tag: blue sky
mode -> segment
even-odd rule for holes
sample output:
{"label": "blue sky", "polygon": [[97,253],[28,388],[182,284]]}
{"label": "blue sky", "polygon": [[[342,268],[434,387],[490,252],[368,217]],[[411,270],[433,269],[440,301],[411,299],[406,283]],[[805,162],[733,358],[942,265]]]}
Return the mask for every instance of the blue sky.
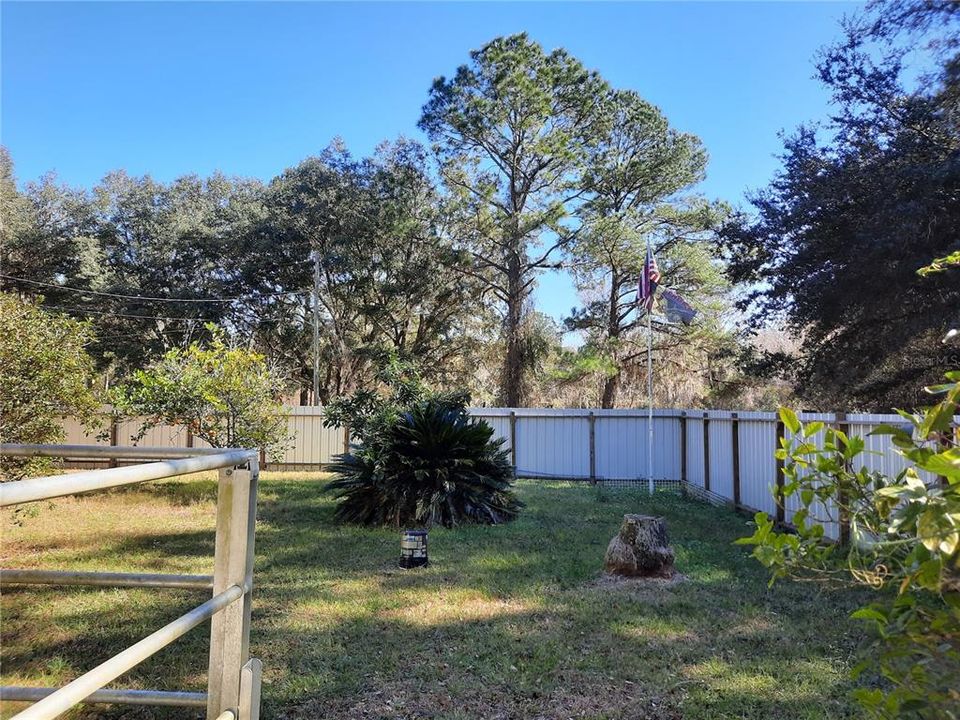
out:
{"label": "blue sky", "polygon": [[[433,77],[452,74],[473,49],[498,35],[524,31],[548,48],[563,46],[617,87],[634,89],[662,108],[676,128],[699,134],[711,156],[708,177],[700,189],[708,196],[742,204],[745,191],[765,185],[777,167],[778,133],[827,114],[827,95],[812,76],[816,50],[839,35],[838,19],[858,6],[850,3],[440,3],[22,3],[0,2],[2,82],[0,140],[11,151],[20,181],[31,180],[52,169],[68,184],[92,186],[109,170],[122,168],[166,180],[185,173],[209,174],[215,170],[267,180],[341,136],[356,155],[370,152],[379,141],[403,134],[420,139],[416,124]],[[559,318],[577,301],[569,280],[563,273],[545,277],[537,292],[538,307]]]}

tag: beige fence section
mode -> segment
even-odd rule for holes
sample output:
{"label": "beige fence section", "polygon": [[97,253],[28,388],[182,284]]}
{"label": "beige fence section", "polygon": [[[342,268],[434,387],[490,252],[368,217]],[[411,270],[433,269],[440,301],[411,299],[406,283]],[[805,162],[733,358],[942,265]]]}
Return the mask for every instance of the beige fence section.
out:
{"label": "beige fence section", "polygon": [[[332,462],[335,456],[349,450],[349,433],[340,428],[325,428],[322,408],[294,406],[285,409],[291,441],[277,460],[260,453],[260,469],[279,470],[320,469]],[[134,417],[111,425],[109,413],[105,412],[91,427],[85,427],[73,418],[63,418],[64,442],[71,445],[130,446],[158,447],[188,449],[193,448],[210,448],[209,444],[181,427],[159,426],[150,429],[142,439],[136,439],[142,422]],[[69,466],[101,465],[108,462],[104,459],[70,458]]]}

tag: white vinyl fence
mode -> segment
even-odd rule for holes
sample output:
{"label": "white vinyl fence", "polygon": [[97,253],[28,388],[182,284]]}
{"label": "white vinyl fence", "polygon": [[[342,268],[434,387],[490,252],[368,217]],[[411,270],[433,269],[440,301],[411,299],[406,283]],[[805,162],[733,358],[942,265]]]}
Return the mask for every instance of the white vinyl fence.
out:
{"label": "white vinyl fence", "polygon": [[[774,496],[779,470],[773,453],[778,446],[778,433],[785,432],[775,413],[689,410],[654,410],[654,438],[653,474],[656,484],[677,483],[713,501],[726,502],[743,509],[764,511],[788,523],[797,507],[778,508]],[[647,417],[645,410],[471,408],[471,414],[488,422],[503,440],[520,477],[571,479],[621,484],[646,483]],[[294,441],[277,463],[261,457],[262,466],[273,470],[314,469],[322,467],[349,448],[349,432],[342,428],[324,428],[322,407],[289,407],[289,424]],[[800,415],[804,422],[819,420],[865,438],[867,451],[859,461],[872,469],[894,475],[905,466],[902,458],[895,452],[888,436],[867,436],[879,424],[904,422],[898,415],[823,413]],[[159,447],[201,447],[205,444],[182,429],[154,428],[138,444]],[[139,425],[133,420],[111,428],[107,424],[101,431],[111,439],[104,444],[129,445]],[[66,420],[66,443],[97,443],[94,433],[85,433],[74,421]],[[842,531],[834,520],[826,528],[832,536],[839,537]],[[815,514],[825,521],[834,515],[827,507]]]}

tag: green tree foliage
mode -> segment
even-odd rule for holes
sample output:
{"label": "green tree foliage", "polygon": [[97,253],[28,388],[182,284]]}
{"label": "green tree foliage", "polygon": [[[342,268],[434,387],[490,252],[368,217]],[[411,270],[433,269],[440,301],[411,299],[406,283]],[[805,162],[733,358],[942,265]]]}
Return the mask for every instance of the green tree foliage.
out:
{"label": "green tree foliage", "polygon": [[[876,638],[856,671],[875,670],[885,681],[881,687],[857,689],[856,696],[870,716],[881,718],[960,718],[960,695],[956,681],[960,674],[960,446],[952,426],[960,401],[960,370],[947,374],[948,383],[928,388],[941,401],[920,413],[902,413],[906,425],[880,427],[871,434],[888,435],[908,464],[895,478],[869,471],[863,461],[865,440],[815,422],[803,425],[792,411],[783,409],[779,415],[792,436],[784,439],[776,455],[784,462],[783,502],[797,503],[800,508],[793,517],[796,533],[777,531],[765,513],[757,513],[755,534],[738,542],[755,546],[753,555],[772,571],[772,578],[801,577],[871,588],[876,600],[853,614],[873,626]],[[825,508],[831,508],[832,519],[850,524],[850,543],[842,546],[824,542]]]}
{"label": "green tree foliage", "polygon": [[[373,158],[353,159],[340,142],[282,174],[269,186],[266,197],[267,215],[251,252],[249,283],[268,291],[275,288],[313,288],[313,257],[318,258],[321,359],[320,395],[323,402],[348,394],[372,378],[377,359],[390,354],[417,365],[425,373],[454,382],[464,354],[479,342],[477,332],[482,310],[474,300],[479,293],[476,283],[454,271],[464,259],[447,241],[439,201],[428,173],[426,151],[416,143],[404,140],[380,146]],[[275,300],[263,313],[258,336],[292,367],[304,368],[303,385],[310,386],[313,307],[309,294]]]}
{"label": "green tree foliage", "polygon": [[[47,313],[34,301],[25,301],[7,293],[0,293],[0,438],[6,443],[55,443],[63,439],[62,417],[71,416],[83,421],[91,420],[99,405],[90,387],[93,371],[93,363],[85,348],[92,340],[91,327],[63,315]],[[0,467],[0,475],[9,478],[32,472],[43,463],[25,463],[21,459],[5,458]]]}
{"label": "green tree foliage", "polygon": [[[571,383],[576,384],[580,378],[567,371],[568,357],[573,351],[563,346],[563,326],[551,316],[528,306],[522,315],[521,326],[522,348],[525,359],[523,371],[523,381],[527,391],[527,401],[531,407],[557,406],[560,398],[570,396]],[[474,403],[478,405],[496,405],[501,397],[502,383],[502,362],[505,351],[505,338],[492,327],[489,341],[473,355],[474,363],[469,385]]]}
{"label": "green tree foliage", "polygon": [[[833,93],[835,109],[832,122],[825,128],[804,127],[786,141],[783,167],[771,186],[753,197],[757,218],[741,216],[724,231],[730,278],[751,288],[744,301],[757,325],[782,317],[802,342],[796,376],[798,389],[808,405],[844,404],[880,409],[917,402],[915,389],[938,378],[952,360],[939,343],[944,331],[957,320],[960,304],[960,285],[950,273],[921,278],[915,273],[933,257],[945,257],[958,249],[960,160],[958,20],[959,4],[909,0],[874,4],[871,12],[848,22],[846,41],[825,50],[818,66],[821,79]],[[925,57],[928,67],[909,65],[907,60]]]}
{"label": "green tree foliage", "polygon": [[340,456],[332,469],[336,476],[326,487],[340,499],[335,516],[343,522],[371,525],[421,526],[442,525],[448,527],[465,523],[496,524],[514,519],[522,506],[509,488],[514,476],[508,453],[502,448],[503,440],[493,438],[494,431],[486,422],[472,419],[465,410],[470,396],[463,392],[441,393],[431,391],[412,367],[395,358],[382,367],[377,375],[385,390],[360,389],[351,396],[333,402],[327,410],[325,425],[348,427],[357,441],[351,453]]}
{"label": "green tree foliage", "polygon": [[210,339],[209,323],[229,327],[243,327],[244,305],[227,299],[248,294],[241,282],[244,237],[248,226],[259,216],[261,187],[258,182],[233,179],[217,174],[207,178],[186,175],[166,185],[146,176],[138,179],[121,172],[111,173],[93,190],[94,230],[103,258],[102,273],[94,290],[112,295],[79,296],[78,312],[93,312],[104,343],[99,349],[105,359],[115,361],[120,371],[140,367],[170,349],[187,347],[192,341]]}
{"label": "green tree foliage", "polygon": [[28,199],[18,190],[13,163],[8,150],[0,145],[0,207],[4,221],[0,229],[0,250],[2,254],[3,266],[7,266],[11,261],[11,252],[15,244],[20,242],[29,235],[33,228],[34,221]]}
{"label": "green tree foliage", "polygon": [[616,407],[625,367],[630,369],[646,356],[645,312],[635,302],[648,239],[657,256],[665,284],[690,296],[702,314],[694,332],[656,318],[656,348],[660,369],[667,372],[666,363],[680,358],[679,347],[696,343],[701,349],[723,342],[722,299],[729,289],[713,256],[712,231],[723,217],[724,209],[694,197],[682,196],[704,177],[707,158],[698,138],[673,130],[661,112],[634,92],[614,91],[604,101],[605,133],[590,151],[585,184],[590,190],[577,212],[581,225],[569,249],[575,281],[585,303],[566,320],[568,329],[586,331],[585,357],[607,359],[599,405],[605,408]]}
{"label": "green tree foliage", "polygon": [[918,274],[922,276],[926,276],[931,274],[940,272],[949,268],[953,268],[960,267],[960,249],[941,258],[938,258],[928,265],[918,270]]}
{"label": "green tree foliage", "polygon": [[143,370],[139,370],[112,391],[111,398],[117,415],[142,419],[140,433],[133,440],[140,440],[150,428],[162,425],[180,426],[214,447],[247,448],[262,448],[278,459],[289,440],[287,417],[280,399],[285,382],[261,354],[229,344],[221,332],[214,327],[207,327],[212,338],[206,343],[193,342],[185,349],[173,348]]}
{"label": "green tree foliage", "polygon": [[[683,194],[702,177],[706,156],[697,139],[671,129],[661,113],[634,93],[616,91],[563,50],[548,52],[522,34],[488,42],[452,78],[436,80],[419,122],[434,143],[434,158],[419,144],[403,139],[380,146],[372,157],[353,158],[339,140],[267,184],[215,174],[206,178],[186,176],[167,183],[114,171],[91,190],[63,187],[52,175],[18,190],[8,155],[0,155],[0,203],[5,214],[0,288],[43,298],[46,306],[91,321],[97,332],[90,349],[106,384],[175,350],[210,339],[210,322],[286,369],[301,389],[300,401],[328,403],[376,380],[376,368],[384,357],[397,356],[445,387],[471,387],[482,402],[630,404],[643,380],[632,298],[646,237],[653,237],[670,284],[690,294],[703,319],[691,333],[658,322],[658,376],[673,368],[678,378],[700,376],[710,391],[670,391],[664,402],[718,395],[737,353],[724,320],[723,284],[704,239],[721,209]],[[562,333],[532,307],[532,293],[541,272],[565,260],[574,268],[585,301],[568,326],[585,332],[587,346],[580,356],[561,346]],[[444,193],[435,186],[432,160],[437,159]],[[315,318],[319,363],[313,374]],[[317,398],[309,397],[314,378],[318,381]]]}
{"label": "green tree foliage", "polygon": [[185,347],[193,340],[209,337],[205,324],[213,322],[232,328],[244,328],[250,313],[248,304],[228,300],[245,292],[239,283],[247,229],[258,215],[260,183],[227,178],[218,174],[205,179],[187,175],[170,183],[160,183],[147,176],[137,178],[118,172],[109,174],[91,192],[63,187],[50,175],[38,184],[28,185],[19,205],[26,220],[17,223],[4,245],[4,267],[0,287],[44,298],[45,305],[91,321],[97,332],[91,352],[101,369],[113,374],[137,368],[173,347]]}
{"label": "green tree foliage", "polygon": [[[23,295],[42,296],[45,303],[55,306],[68,305],[75,299],[57,289],[57,278],[68,277],[82,288],[90,287],[99,273],[100,259],[95,238],[91,237],[91,209],[85,193],[58,184],[54,175],[43,176],[39,182],[28,183],[22,192],[17,187],[12,160],[6,148],[0,147],[0,215],[4,219],[0,232],[0,288]],[[44,286],[15,279],[46,282]]]}
{"label": "green tree foliage", "polygon": [[455,272],[465,257],[450,246],[444,212],[428,171],[428,153],[418,144],[404,140],[381,146],[372,158],[353,159],[340,143],[282,174],[266,187],[257,182],[214,175],[206,179],[188,175],[169,183],[113,172],[89,192],[62,187],[51,177],[20,192],[6,161],[0,198],[9,221],[4,227],[2,288],[44,298],[49,306],[91,320],[98,333],[90,352],[109,376],[141,367],[169,350],[211,338],[206,326],[212,321],[234,337],[249,337],[270,360],[287,368],[304,389],[312,386],[313,256],[319,257],[320,400],[346,394],[371,379],[375,358],[394,352],[452,385],[465,381],[473,367],[467,356],[482,345],[491,322],[487,308],[474,300],[482,292],[475,282]]}
{"label": "green tree foliage", "polygon": [[472,258],[472,266],[463,271],[482,282],[487,297],[503,307],[504,352],[501,403],[521,407],[527,399],[522,325],[527,302],[541,270],[557,266],[557,254],[569,237],[562,223],[573,202],[584,193],[582,178],[587,151],[603,119],[596,109],[609,86],[561,48],[548,53],[524,34],[498,38],[472,53],[470,63],[459,67],[453,77],[435,80],[419,124],[433,142],[442,177],[458,220],[457,233]]}

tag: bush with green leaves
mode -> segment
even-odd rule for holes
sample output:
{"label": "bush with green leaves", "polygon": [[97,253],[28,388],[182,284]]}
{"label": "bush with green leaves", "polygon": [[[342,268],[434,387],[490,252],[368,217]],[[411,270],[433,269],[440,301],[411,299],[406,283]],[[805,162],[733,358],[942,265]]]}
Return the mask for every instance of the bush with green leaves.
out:
{"label": "bush with green leaves", "polygon": [[245,348],[231,345],[222,331],[210,326],[213,338],[208,344],[192,343],[184,349],[173,348],[145,369],[136,372],[113,391],[111,397],[116,413],[122,417],[137,417],[142,421],[136,441],[142,439],[148,430],[159,425],[180,426],[214,447],[263,448],[277,460],[290,441],[287,414],[281,402],[284,380],[277,370],[269,365],[261,354]]}
{"label": "bush with green leaves", "polygon": [[[901,412],[903,426],[879,426],[872,434],[889,436],[908,466],[893,478],[864,467],[865,440],[817,422],[802,424],[793,412],[782,408],[779,415],[792,436],[784,439],[776,455],[783,463],[783,500],[794,498],[801,508],[792,516],[793,529],[779,529],[765,513],[755,515],[756,532],[738,542],[755,546],[752,554],[772,572],[771,584],[780,577],[802,577],[867,588],[875,592],[875,599],[852,615],[871,624],[875,637],[854,672],[858,678],[867,670],[877,674],[882,681],[854,691],[867,716],[879,718],[960,718],[960,447],[953,424],[960,399],[960,371],[947,373],[947,383],[926,389],[941,398],[938,403],[918,413]],[[847,522],[850,536],[846,544],[825,542],[823,520]]]}
{"label": "bush with green leaves", "polygon": [[326,424],[348,426],[357,442],[350,453],[339,456],[333,468],[336,476],[326,487],[340,499],[335,515],[339,521],[366,525],[423,526],[441,525],[447,527],[468,523],[496,524],[515,519],[522,505],[510,488],[515,475],[507,452],[489,424],[470,417],[465,409],[470,397],[465,393],[435,393],[429,390],[416,373],[407,366],[391,360],[378,374],[385,391],[363,390],[335,402],[327,409]]}
{"label": "bush with green leaves", "polygon": [[[0,292],[0,438],[6,443],[53,443],[62,441],[64,435],[62,417],[69,416],[90,424],[99,405],[92,387],[94,369],[92,361],[86,350],[93,338],[89,325],[64,315],[48,313],[36,302],[23,300],[11,294]],[[0,478],[14,479],[43,470],[50,463],[42,459],[2,458],[0,464]]]}
{"label": "bush with green leaves", "polygon": [[374,377],[374,384],[357,390],[350,395],[336,398],[325,407],[325,427],[348,427],[351,436],[361,445],[369,447],[384,437],[388,428],[398,421],[402,414],[417,403],[433,400],[455,407],[466,407],[470,399],[469,393],[458,391],[437,392],[430,389],[414,365],[390,353],[377,359],[377,367]]}

